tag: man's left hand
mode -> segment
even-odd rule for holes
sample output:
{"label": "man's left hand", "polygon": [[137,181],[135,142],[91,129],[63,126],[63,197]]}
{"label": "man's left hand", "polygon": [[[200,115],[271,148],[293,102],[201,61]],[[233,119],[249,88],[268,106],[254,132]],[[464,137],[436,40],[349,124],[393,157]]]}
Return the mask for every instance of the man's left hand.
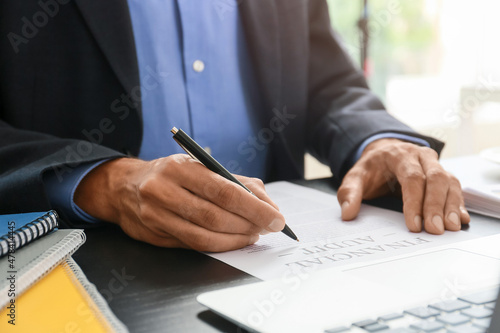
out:
{"label": "man's left hand", "polygon": [[421,232],[423,224],[426,231],[432,234],[441,234],[446,230],[456,231],[461,229],[461,224],[466,224],[470,222],[470,217],[465,208],[460,182],[443,168],[438,161],[438,154],[432,149],[396,139],[380,139],[368,144],[360,158],[345,176],[337,194],[338,199],[342,209],[342,220],[351,220],[358,216],[362,199],[370,199],[389,194],[402,194],[404,215],[406,224],[409,230],[413,232]]}

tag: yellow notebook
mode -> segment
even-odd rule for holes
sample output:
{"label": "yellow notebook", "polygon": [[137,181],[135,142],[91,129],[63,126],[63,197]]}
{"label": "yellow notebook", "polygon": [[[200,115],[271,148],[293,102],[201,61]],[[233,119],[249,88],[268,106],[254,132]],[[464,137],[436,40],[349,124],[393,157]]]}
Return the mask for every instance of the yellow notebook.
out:
{"label": "yellow notebook", "polygon": [[0,332],[43,332],[60,333],[107,332],[127,332],[126,328],[114,315],[103,298],[93,284],[89,282],[83,272],[70,256],[85,242],[85,235],[82,229],[65,229],[55,231],[45,236],[40,238],[0,259]]}
{"label": "yellow notebook", "polygon": [[127,331],[122,323],[117,320],[109,309],[104,299],[98,294],[96,289],[88,281],[72,258],[68,258],[15,300],[15,318],[13,322],[9,318],[10,311],[7,304],[0,313],[0,332],[49,332],[53,333],[64,332],[108,332]]}

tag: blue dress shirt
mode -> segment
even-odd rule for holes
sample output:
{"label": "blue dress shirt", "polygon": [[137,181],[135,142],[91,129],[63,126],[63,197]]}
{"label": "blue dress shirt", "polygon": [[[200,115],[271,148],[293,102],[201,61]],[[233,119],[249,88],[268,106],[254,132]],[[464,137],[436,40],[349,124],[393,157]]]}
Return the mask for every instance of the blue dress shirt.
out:
{"label": "blue dress shirt", "polygon": [[[182,129],[193,137],[202,147],[206,147],[217,160],[231,172],[264,179],[268,149],[266,145],[250,158],[239,151],[248,144],[259,130],[256,123],[255,109],[260,107],[257,88],[245,42],[237,4],[239,0],[211,1],[189,0],[176,1],[170,0],[128,0],[136,46],[141,84],[143,123],[143,139],[139,157],[148,160],[184,152],[173,139],[170,130],[174,126]],[[56,209],[62,210],[72,218],[92,222],[97,221],[77,206],[73,200],[75,189],[86,174],[102,162],[80,166],[60,183],[54,175],[48,174],[45,179],[49,200]],[[374,140],[384,137],[395,137],[425,145],[429,145],[423,140],[393,133],[384,133],[367,139],[359,148],[355,158],[357,160],[366,146]]]}
{"label": "blue dress shirt", "polygon": [[137,52],[141,81],[150,74],[148,68],[153,68],[165,76],[159,84],[148,89],[141,83],[143,94],[142,102],[144,127],[143,141],[139,157],[146,160],[151,160],[183,151],[173,139],[169,129],[175,126],[182,129],[190,135],[203,147],[208,147],[211,153],[218,161],[232,172],[260,178],[264,177],[267,149],[260,151],[258,155],[249,161],[248,156],[238,153],[238,147],[246,142],[259,130],[256,126],[254,116],[259,103],[255,80],[249,65],[250,61],[237,8],[236,0],[224,1],[227,6],[233,1],[235,5],[222,12],[212,1],[189,0],[175,1],[153,0],[128,0]]}

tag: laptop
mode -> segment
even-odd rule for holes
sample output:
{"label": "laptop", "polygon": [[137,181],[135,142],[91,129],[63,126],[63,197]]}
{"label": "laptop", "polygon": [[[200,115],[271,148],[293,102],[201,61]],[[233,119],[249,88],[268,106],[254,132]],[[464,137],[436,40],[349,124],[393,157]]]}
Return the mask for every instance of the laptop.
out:
{"label": "laptop", "polygon": [[500,281],[500,234],[498,234],[371,262],[294,275],[285,275],[280,279],[256,283],[199,294],[197,300],[216,313],[251,332],[263,332],[352,333],[380,332],[385,333],[418,333],[422,332],[451,333],[500,333],[500,304],[495,307]]}

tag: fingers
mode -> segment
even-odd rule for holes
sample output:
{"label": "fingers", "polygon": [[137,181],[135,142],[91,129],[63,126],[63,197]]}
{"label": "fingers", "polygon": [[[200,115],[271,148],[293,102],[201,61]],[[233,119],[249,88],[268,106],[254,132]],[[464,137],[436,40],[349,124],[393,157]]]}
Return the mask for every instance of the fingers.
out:
{"label": "fingers", "polygon": [[444,213],[444,221],[445,229],[448,230],[457,231],[461,229],[461,223],[467,223],[470,221],[470,217],[463,207],[464,203],[460,184],[457,180],[453,178],[448,192],[448,195]]}
{"label": "fingers", "polygon": [[426,187],[426,180],[425,175],[420,165],[414,161],[408,161],[407,165],[399,171],[396,175],[401,186],[403,205],[403,211],[407,228],[413,232],[420,232],[422,228],[423,218],[423,209],[422,211]]}
{"label": "fingers", "polygon": [[170,225],[175,226],[170,233],[185,244],[190,248],[200,251],[216,252],[227,251],[241,248],[255,243],[260,237],[256,234],[240,234],[217,232],[201,227],[175,215],[171,214],[168,220]]}
{"label": "fingers", "polygon": [[[455,197],[453,193],[449,193],[449,188],[448,177],[445,171],[438,165],[437,166],[430,162],[431,166],[426,166],[424,162],[424,168],[426,168],[426,193],[424,201],[423,213],[425,230],[432,234],[440,234],[444,233],[445,227],[445,209],[448,203],[449,209],[453,210],[453,198]],[[451,230],[459,230],[460,228],[458,217],[457,214],[457,225],[450,218],[446,215],[446,229]]]}
{"label": "fingers", "polygon": [[398,158],[399,164],[394,159],[392,165],[396,165],[393,169],[401,185],[402,190],[405,220],[410,231],[417,232],[421,231],[423,222],[426,231],[432,234],[442,234],[445,230],[456,231],[461,229],[461,223],[468,223],[470,219],[466,211],[460,207],[464,206],[460,183],[439,164],[436,153],[428,148],[416,147],[418,153],[402,158]]}
{"label": "fingers", "polygon": [[241,234],[257,234],[261,232],[263,228],[252,223],[240,216],[224,209],[208,201],[201,198],[182,188],[180,188],[176,195],[167,202],[158,203],[159,205],[165,207],[174,212],[182,218],[198,225],[199,226],[212,231],[219,232]]}
{"label": "fingers", "polygon": [[284,228],[285,220],[282,214],[272,205],[267,202],[273,202],[264,194],[264,190],[259,188],[256,183],[250,184],[251,190],[255,190],[257,196],[252,195],[240,186],[210,171],[206,177],[189,178],[185,180],[184,186],[195,194],[225,210],[240,216],[249,222],[263,229],[274,232],[280,231]]}
{"label": "fingers", "polygon": [[241,182],[249,189],[261,200],[265,201],[277,210],[279,211],[279,208],[272,200],[268,195],[265,189],[264,183],[260,179],[256,178],[252,178],[239,175],[235,175],[236,178]]}
{"label": "fingers", "polygon": [[125,215],[135,217],[135,223],[121,223],[123,229],[130,228],[129,235],[156,245],[171,247],[187,247],[202,251],[225,251],[243,247],[256,242],[260,234],[264,234],[266,230],[276,232],[282,230],[285,224],[284,218],[275,205],[265,192],[263,183],[258,179],[239,177],[256,195],[250,193],[242,187],[212,172],[199,163],[190,159],[183,155],[175,155],[148,163],[148,169],[136,174],[135,195],[127,195],[127,207],[131,210]]}
{"label": "fingers", "polygon": [[[241,248],[254,243],[259,239],[258,235],[229,234],[216,232],[208,230],[190,222],[166,210],[162,210],[154,209],[146,213],[148,223],[139,224],[130,223],[122,226],[125,232],[135,239],[147,242],[156,246],[188,248],[200,251],[215,252],[221,252]],[[161,227],[150,221],[161,221]]]}
{"label": "fingers", "polygon": [[[381,189],[394,175],[400,184],[403,203],[403,209],[406,225],[411,232],[420,232],[423,226],[427,232],[434,234],[441,234],[446,230],[458,231],[463,223],[469,223],[470,218],[465,208],[460,184],[456,178],[444,170],[438,161],[438,155],[434,150],[409,143],[396,140],[382,140],[373,141],[365,150],[361,158],[357,163],[365,166],[364,184],[356,186],[352,178],[348,178],[353,187],[364,187],[362,197],[371,197],[373,193],[379,195],[385,193]],[[346,200],[340,197],[338,201]]]}
{"label": "fingers", "polygon": [[420,158],[422,166],[426,174],[427,180],[426,202],[424,207],[424,211],[426,230],[431,233],[440,234],[444,232],[444,230],[457,231],[461,229],[461,224],[470,222],[470,218],[464,207],[464,202],[460,183],[456,178],[444,170],[441,165],[437,162],[437,159],[430,158],[424,153]]}
{"label": "fingers", "polygon": [[460,207],[460,213],[461,223],[464,224],[468,224],[470,221],[470,216],[467,210],[466,210],[463,198],[463,195],[462,198],[462,203]]}
{"label": "fingers", "polygon": [[354,167],[347,173],[343,180],[341,185],[338,190],[337,194],[337,198],[341,207],[341,215],[343,220],[346,221],[353,220],[358,214],[360,209],[363,196],[364,185],[363,177],[363,173],[359,167]]}

